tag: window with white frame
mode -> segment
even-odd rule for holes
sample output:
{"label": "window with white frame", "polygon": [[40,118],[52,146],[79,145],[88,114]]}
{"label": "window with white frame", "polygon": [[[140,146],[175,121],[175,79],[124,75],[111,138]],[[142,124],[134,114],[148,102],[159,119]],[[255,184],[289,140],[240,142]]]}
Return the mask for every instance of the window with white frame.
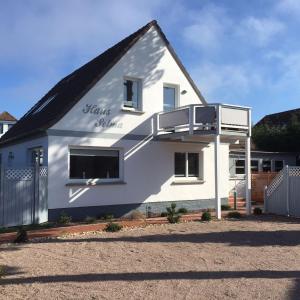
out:
{"label": "window with white frame", "polygon": [[241,159],[237,159],[236,161],[235,159],[235,174],[238,175],[244,175],[245,173],[245,160]]}
{"label": "window with white frame", "polygon": [[167,112],[170,111],[174,110],[176,107],[176,97],[177,89],[175,86],[165,85],[164,84],[163,91],[163,111]]}
{"label": "window with white frame", "polygon": [[141,105],[141,80],[138,79],[126,78],[124,80],[124,107],[132,108],[136,109],[140,109]]}
{"label": "window with white frame", "polygon": [[199,153],[185,152],[176,152],[175,155],[174,159],[175,165],[175,177],[183,177],[181,178],[195,177],[199,178],[201,174],[200,175],[199,160]]}
{"label": "window with white frame", "polygon": [[111,180],[120,178],[120,151],[111,149],[80,149],[70,149],[70,170],[69,174],[71,179],[104,179]]}
{"label": "window with white frame", "polygon": [[42,166],[44,162],[44,151],[42,147],[36,147],[38,148],[33,148],[29,149],[29,164],[32,166]]}

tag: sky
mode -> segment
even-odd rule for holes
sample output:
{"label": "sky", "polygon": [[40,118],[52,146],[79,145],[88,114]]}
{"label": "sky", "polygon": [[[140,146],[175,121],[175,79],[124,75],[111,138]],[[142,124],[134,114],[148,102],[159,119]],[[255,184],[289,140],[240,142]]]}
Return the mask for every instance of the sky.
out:
{"label": "sky", "polygon": [[0,111],[7,111],[19,118],[27,111],[56,83],[65,76],[153,19],[156,19],[180,58],[207,101],[250,106],[253,110],[254,123],[267,114],[300,107],[300,0],[294,0],[194,0],[58,0],[18,0],[10,1],[0,0]]}

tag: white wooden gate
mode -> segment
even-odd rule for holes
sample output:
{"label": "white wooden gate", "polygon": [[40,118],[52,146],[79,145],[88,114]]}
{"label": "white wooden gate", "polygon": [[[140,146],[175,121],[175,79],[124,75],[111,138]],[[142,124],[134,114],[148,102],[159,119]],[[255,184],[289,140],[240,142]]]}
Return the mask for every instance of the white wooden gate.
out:
{"label": "white wooden gate", "polygon": [[0,187],[0,226],[5,227],[21,225],[26,225],[34,223],[41,223],[47,221],[47,167],[26,167],[22,168],[1,168]]}
{"label": "white wooden gate", "polygon": [[269,186],[265,188],[265,195],[264,200],[265,210],[267,213],[271,213],[296,217],[300,217],[300,167],[295,167],[285,166],[278,174],[274,179]]}

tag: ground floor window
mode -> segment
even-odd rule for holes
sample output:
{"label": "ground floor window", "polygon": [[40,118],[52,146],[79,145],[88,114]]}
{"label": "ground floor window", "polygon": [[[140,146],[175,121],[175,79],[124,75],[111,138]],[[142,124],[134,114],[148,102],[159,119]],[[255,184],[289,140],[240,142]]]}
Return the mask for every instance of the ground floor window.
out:
{"label": "ground floor window", "polygon": [[42,147],[36,147],[38,148],[33,148],[29,149],[29,161],[31,166],[42,166],[44,163],[44,151]]}
{"label": "ground floor window", "polygon": [[118,150],[80,149],[70,149],[70,179],[118,179],[120,176],[120,154]]}
{"label": "ground floor window", "polygon": [[175,177],[199,177],[199,153],[181,152],[176,152],[175,155]]}
{"label": "ground floor window", "polygon": [[274,171],[277,172],[281,171],[283,168],[284,164],[283,160],[275,160],[274,163]]}

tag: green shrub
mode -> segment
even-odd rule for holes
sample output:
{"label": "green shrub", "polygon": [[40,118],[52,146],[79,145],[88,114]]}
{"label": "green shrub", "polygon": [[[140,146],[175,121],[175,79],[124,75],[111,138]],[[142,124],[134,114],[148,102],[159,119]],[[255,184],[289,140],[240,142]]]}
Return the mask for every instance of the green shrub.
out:
{"label": "green shrub", "polygon": [[13,242],[16,243],[23,243],[28,241],[27,231],[21,226],[20,228],[19,226],[16,237]]}
{"label": "green shrub", "polygon": [[6,274],[6,270],[5,266],[1,265],[0,266],[0,278]]}
{"label": "green shrub", "polygon": [[174,203],[172,203],[171,206],[166,208],[167,212],[167,218],[170,224],[171,223],[178,223],[180,221],[181,215],[177,210],[176,212],[176,204]]}
{"label": "green shrub", "polygon": [[242,217],[241,213],[237,211],[231,211],[233,212],[229,212],[227,215],[228,218],[232,218],[239,219]]}
{"label": "green shrub", "polygon": [[183,214],[187,214],[188,212],[188,210],[186,208],[182,207],[178,209],[178,213]]}
{"label": "green shrub", "polygon": [[222,210],[226,211],[231,210],[231,206],[226,204],[225,205],[221,205],[221,210]]}
{"label": "green shrub", "polygon": [[209,221],[207,222],[211,221],[212,217],[210,212],[208,211],[204,211],[206,212],[203,212],[201,217],[201,221]]}
{"label": "green shrub", "polygon": [[72,221],[72,217],[67,215],[66,212],[62,211],[59,218],[58,223],[63,224],[68,224]]}
{"label": "green shrub", "polygon": [[168,213],[167,215],[167,212],[161,212],[161,217],[167,217]]}
{"label": "green shrub", "polygon": [[96,222],[96,218],[95,217],[87,216],[85,219],[85,223],[91,224]]}
{"label": "green shrub", "polygon": [[262,213],[262,209],[258,207],[255,207],[253,211],[254,214],[257,215],[261,215]]}
{"label": "green shrub", "polygon": [[108,232],[116,232],[121,230],[123,226],[117,223],[116,223],[111,222],[107,224],[105,228],[105,231]]}

